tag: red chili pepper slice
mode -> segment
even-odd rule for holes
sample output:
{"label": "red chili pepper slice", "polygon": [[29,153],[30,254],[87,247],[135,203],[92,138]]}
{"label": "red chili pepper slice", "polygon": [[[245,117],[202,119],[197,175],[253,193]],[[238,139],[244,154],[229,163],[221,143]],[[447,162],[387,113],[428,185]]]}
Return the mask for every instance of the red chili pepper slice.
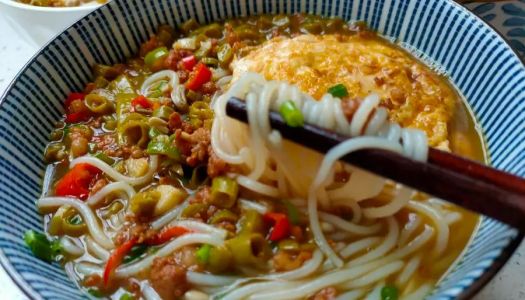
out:
{"label": "red chili pepper slice", "polygon": [[125,242],[114,250],[110,256],[106,264],[103,275],[103,280],[104,286],[107,286],[111,277],[116,269],[121,263],[126,254],[130,251],[137,242],[137,238],[134,238]]}
{"label": "red chili pepper slice", "polygon": [[82,200],[88,199],[90,185],[95,177],[100,173],[99,169],[91,165],[85,163],[81,163],[76,165],[65,174],[58,182],[55,189],[55,194],[58,196],[71,196],[76,197]]}
{"label": "red chili pepper slice", "polygon": [[165,243],[172,239],[172,238],[180,236],[190,232],[187,228],[178,226],[174,226],[165,229],[160,232],[147,240],[144,242],[148,245],[157,245]]}
{"label": "red chili pepper slice", "polygon": [[194,91],[199,89],[206,83],[210,81],[212,77],[212,73],[208,67],[207,68],[205,64],[199,62],[191,74],[186,84],[186,88],[187,88]]}
{"label": "red chili pepper slice", "polygon": [[289,236],[291,227],[289,220],[286,214],[282,213],[267,213],[264,215],[264,219],[268,224],[274,225],[270,233],[269,239],[272,241],[278,241],[283,239]]}
{"label": "red chili pepper slice", "polygon": [[145,96],[141,95],[139,96],[138,96],[134,99],[131,102],[131,106],[134,108],[138,107],[136,106],[140,106],[143,108],[148,109],[152,108],[152,104]]}
{"label": "red chili pepper slice", "polygon": [[83,93],[71,92],[66,99],[64,104],[65,108],[68,108],[73,101],[76,100],[84,100],[85,96],[85,94]]}
{"label": "red chili pepper slice", "polygon": [[197,64],[197,60],[195,56],[194,55],[190,55],[190,56],[185,57],[182,59],[182,63],[185,69],[189,71],[193,70],[194,66]]}
{"label": "red chili pepper slice", "polygon": [[79,111],[81,112],[71,113],[66,115],[65,122],[68,123],[77,123],[85,121],[89,119],[90,118],[90,114],[86,111]]}

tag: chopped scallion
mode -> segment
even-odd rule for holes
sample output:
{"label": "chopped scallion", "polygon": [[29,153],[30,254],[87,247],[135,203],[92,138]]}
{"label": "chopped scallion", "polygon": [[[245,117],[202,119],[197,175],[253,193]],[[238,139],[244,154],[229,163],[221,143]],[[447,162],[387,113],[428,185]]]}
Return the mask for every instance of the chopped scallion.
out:
{"label": "chopped scallion", "polygon": [[341,98],[349,95],[348,92],[347,88],[342,84],[338,84],[329,88],[327,92],[331,94],[335,97]]}
{"label": "chopped scallion", "polygon": [[285,121],[288,126],[295,127],[300,127],[304,125],[304,118],[302,112],[298,109],[293,101],[289,100],[282,103],[279,110],[281,115]]}

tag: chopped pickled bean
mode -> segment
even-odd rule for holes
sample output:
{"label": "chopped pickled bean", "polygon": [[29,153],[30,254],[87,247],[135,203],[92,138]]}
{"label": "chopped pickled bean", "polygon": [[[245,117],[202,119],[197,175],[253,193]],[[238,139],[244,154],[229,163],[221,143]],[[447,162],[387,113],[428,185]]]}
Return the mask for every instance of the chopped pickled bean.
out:
{"label": "chopped pickled bean", "polygon": [[252,233],[254,232],[259,233],[263,233],[265,229],[264,221],[262,215],[257,212],[258,211],[252,210],[247,210],[244,214],[240,222],[240,231],[242,234],[245,233]]}
{"label": "chopped pickled bean", "polygon": [[161,196],[160,192],[153,190],[149,190],[147,191],[138,193],[130,199],[130,203],[129,205],[130,209],[135,215],[143,217],[149,217],[153,216],[154,211],[157,204]]}
{"label": "chopped pickled bean", "polygon": [[226,241],[226,245],[232,253],[235,264],[240,265],[247,265],[263,269],[267,264],[267,259],[271,252],[268,243],[262,234],[258,233],[245,233],[239,235],[236,237]]}
{"label": "chopped pickled bean", "polygon": [[228,270],[232,267],[233,257],[232,252],[225,246],[218,247],[212,247],[209,252],[209,256],[208,261],[206,265],[206,269],[213,273],[221,273]]}
{"label": "chopped pickled bean", "polygon": [[238,185],[236,181],[230,178],[221,176],[219,177],[215,177],[212,182],[211,193],[211,203],[219,207],[226,208],[231,208],[235,203],[237,199],[238,191]]}
{"label": "chopped pickled bean", "polygon": [[230,210],[224,209],[217,212],[213,215],[209,221],[209,223],[214,224],[218,224],[224,222],[229,222],[234,223],[238,220],[238,216]]}

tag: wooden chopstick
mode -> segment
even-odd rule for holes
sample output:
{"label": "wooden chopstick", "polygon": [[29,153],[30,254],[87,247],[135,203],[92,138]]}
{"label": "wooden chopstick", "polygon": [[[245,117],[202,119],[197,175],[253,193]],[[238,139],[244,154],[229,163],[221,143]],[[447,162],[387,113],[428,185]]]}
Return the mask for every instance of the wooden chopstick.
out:
{"label": "wooden chopstick", "polygon": [[[418,190],[451,202],[473,211],[490,217],[525,231],[525,179],[516,176],[446,152],[430,148],[428,162],[416,161],[396,153],[388,151],[375,149],[360,150],[349,154],[342,158],[343,161],[367,170],[384,177],[389,178]],[[270,112],[270,123],[273,128],[279,131],[284,138],[305,146],[321,153],[325,153],[338,144],[350,138],[343,135],[308,124],[295,128],[287,126],[280,114],[276,112]],[[243,122],[248,122],[245,102],[236,98],[230,98],[227,104],[226,111],[228,116]]]}

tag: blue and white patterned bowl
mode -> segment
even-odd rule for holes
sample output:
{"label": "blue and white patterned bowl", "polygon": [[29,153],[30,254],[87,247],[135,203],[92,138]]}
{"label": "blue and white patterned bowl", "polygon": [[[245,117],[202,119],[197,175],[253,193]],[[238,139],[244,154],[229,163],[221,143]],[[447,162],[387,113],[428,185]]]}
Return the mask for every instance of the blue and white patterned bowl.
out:
{"label": "blue and white patterned bowl", "polygon": [[[21,238],[26,229],[42,229],[41,217],[36,211],[34,201],[39,197],[41,181],[45,166],[41,159],[49,133],[63,111],[61,102],[69,92],[79,90],[90,78],[90,66],[96,62],[108,64],[118,62],[132,55],[160,23],[179,24],[192,16],[202,23],[224,18],[251,14],[308,12],[332,16],[336,15],[348,20],[363,20],[384,35],[394,38],[409,49],[418,49],[415,53],[424,53],[424,59],[433,62],[447,73],[468,101],[484,134],[493,166],[521,176],[525,176],[525,67],[518,57],[497,33],[463,7],[453,2],[436,0],[350,0],[346,1],[284,0],[206,0],[200,1],[168,0],[115,0],[85,17],[57,37],[38,53],[19,74],[1,100],[0,117],[0,261],[23,291],[32,299],[69,299],[85,297],[68,278],[59,265],[46,263],[32,256]],[[509,257],[523,236],[517,231],[491,219],[484,218],[459,263],[447,274],[428,298],[437,299],[468,298],[490,279]]]}

